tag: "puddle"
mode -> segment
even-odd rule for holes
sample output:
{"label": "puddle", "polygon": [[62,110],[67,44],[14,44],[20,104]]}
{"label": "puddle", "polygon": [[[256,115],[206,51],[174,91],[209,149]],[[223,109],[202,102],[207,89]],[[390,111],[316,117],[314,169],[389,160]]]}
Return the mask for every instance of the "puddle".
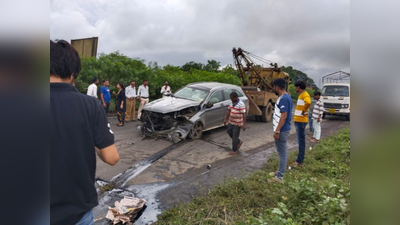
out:
{"label": "puddle", "polygon": [[159,199],[156,198],[157,194],[161,191],[171,186],[171,184],[163,183],[164,184],[154,183],[156,184],[144,185],[134,185],[127,188],[129,190],[136,193],[136,197],[142,198],[147,200],[147,204],[146,202],[147,207],[143,212],[143,213],[139,218],[134,224],[138,224],[143,225],[151,224],[157,221],[157,215],[161,214],[160,203]]}

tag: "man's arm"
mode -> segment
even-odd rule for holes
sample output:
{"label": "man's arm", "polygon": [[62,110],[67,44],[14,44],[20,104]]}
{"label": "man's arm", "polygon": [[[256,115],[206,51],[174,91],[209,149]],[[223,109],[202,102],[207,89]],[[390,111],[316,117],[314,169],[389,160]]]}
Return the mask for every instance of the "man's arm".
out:
{"label": "man's arm", "polygon": [[91,95],[92,91],[92,85],[89,85],[87,92],[87,95],[91,96],[92,94]]}
{"label": "man's arm", "polygon": [[230,108],[228,108],[224,121],[224,124],[225,126],[230,115]]}
{"label": "man's arm", "polygon": [[101,95],[101,98],[103,107],[106,107],[106,104],[104,100],[104,94],[103,93],[99,94]]}
{"label": "man's arm", "polygon": [[98,99],[97,92],[97,86],[94,86],[93,89],[93,96],[97,98],[95,99]]}
{"label": "man's arm", "polygon": [[119,160],[119,155],[116,147],[114,144],[107,147],[101,149],[95,148],[95,150],[100,159],[104,162],[112,166],[114,166]]}
{"label": "man's arm", "polygon": [[244,132],[246,129],[246,113],[244,113],[242,114],[243,118],[243,123],[242,128]]}
{"label": "man's arm", "polygon": [[276,130],[275,130],[273,135],[274,139],[277,139],[275,140],[279,139],[280,131],[280,130],[283,126],[286,120],[287,116],[287,112],[281,112],[281,116],[278,124]]}

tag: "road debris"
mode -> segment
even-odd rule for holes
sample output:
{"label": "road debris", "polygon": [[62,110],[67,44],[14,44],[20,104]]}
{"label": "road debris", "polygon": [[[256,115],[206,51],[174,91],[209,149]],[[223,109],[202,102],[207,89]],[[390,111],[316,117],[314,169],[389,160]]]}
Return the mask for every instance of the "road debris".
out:
{"label": "road debris", "polygon": [[115,207],[109,207],[106,217],[108,219],[114,224],[118,224],[118,223],[122,222],[122,224],[125,224],[132,221],[135,217],[137,213],[141,210],[146,203],[146,200],[138,198],[127,196],[125,196],[120,202],[116,201],[115,203]]}

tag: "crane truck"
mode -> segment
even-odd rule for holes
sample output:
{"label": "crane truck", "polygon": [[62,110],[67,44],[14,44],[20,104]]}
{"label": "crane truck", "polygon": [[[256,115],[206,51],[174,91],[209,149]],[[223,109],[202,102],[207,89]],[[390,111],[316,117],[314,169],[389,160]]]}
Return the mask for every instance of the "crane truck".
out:
{"label": "crane truck", "polygon": [[249,100],[249,109],[248,114],[255,115],[255,119],[260,122],[270,122],[272,118],[274,106],[279,96],[275,92],[272,84],[275,79],[282,78],[287,82],[286,89],[288,91],[290,80],[289,74],[283,71],[276,63],[268,62],[271,67],[265,68],[260,65],[255,63],[254,59],[264,62],[269,61],[246,51],[240,48],[233,48],[232,53],[233,51],[234,62],[237,69],[238,70],[242,85],[241,87]]}

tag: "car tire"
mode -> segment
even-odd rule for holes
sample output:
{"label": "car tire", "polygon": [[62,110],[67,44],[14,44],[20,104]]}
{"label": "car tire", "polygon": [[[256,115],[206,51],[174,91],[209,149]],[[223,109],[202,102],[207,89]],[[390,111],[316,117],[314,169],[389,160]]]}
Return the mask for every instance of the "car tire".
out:
{"label": "car tire", "polygon": [[261,115],[262,122],[266,122],[266,123],[271,121],[272,120],[273,108],[272,104],[269,102],[266,107],[263,107],[262,110],[262,117]]}
{"label": "car tire", "polygon": [[200,139],[202,136],[203,131],[204,127],[202,123],[199,121],[200,122],[196,122],[193,127],[189,134],[189,138],[193,140],[198,139]]}
{"label": "car tire", "polygon": [[346,120],[346,121],[350,121],[350,114],[345,116]]}
{"label": "car tire", "polygon": [[255,115],[255,119],[257,122],[261,122],[262,120],[260,115]]}
{"label": "car tire", "polygon": [[323,113],[322,118],[323,119],[325,119],[326,115],[327,114]]}

